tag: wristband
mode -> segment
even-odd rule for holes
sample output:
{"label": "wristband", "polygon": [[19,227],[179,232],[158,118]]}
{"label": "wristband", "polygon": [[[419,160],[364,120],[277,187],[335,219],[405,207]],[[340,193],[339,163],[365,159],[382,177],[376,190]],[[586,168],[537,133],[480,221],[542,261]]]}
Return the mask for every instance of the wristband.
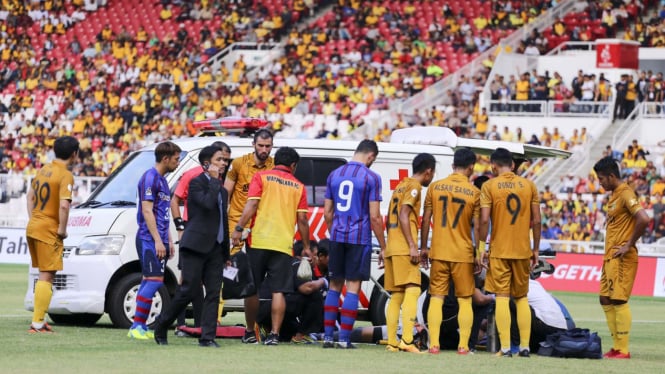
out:
{"label": "wristband", "polygon": [[185,227],[185,223],[183,219],[180,217],[176,217],[172,219],[176,227],[176,230],[179,231],[184,231]]}
{"label": "wristband", "polygon": [[479,241],[477,251],[477,257],[480,258],[483,253],[486,252],[486,242],[484,241]]}

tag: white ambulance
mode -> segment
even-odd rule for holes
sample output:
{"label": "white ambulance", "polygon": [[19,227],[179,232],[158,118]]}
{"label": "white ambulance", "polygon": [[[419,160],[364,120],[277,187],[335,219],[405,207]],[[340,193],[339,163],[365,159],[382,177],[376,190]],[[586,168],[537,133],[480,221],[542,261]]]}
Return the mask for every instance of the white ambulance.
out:
{"label": "white ambulance", "polygon": [[[53,286],[54,294],[47,313],[54,322],[87,325],[95,324],[106,312],[116,327],[128,328],[132,321],[141,272],[135,247],[137,184],[142,174],[154,165],[154,144],[133,153],[91,194],[88,200],[71,210],[68,226],[68,237],[65,241],[64,270],[57,273]],[[399,181],[410,174],[411,162],[416,154],[426,152],[433,154],[437,160],[436,180],[451,173],[452,156],[456,147],[469,147],[479,153],[488,154],[497,147],[505,147],[512,151],[516,159],[547,157],[568,157],[568,152],[548,148],[512,143],[459,138],[447,128],[419,128],[394,131],[392,143],[379,143],[380,154],[372,167],[382,178],[382,214],[386,214],[392,192]],[[274,138],[274,148],[288,146],[297,149],[301,157],[295,176],[306,185],[310,212],[310,228],[312,238],[319,240],[327,236],[323,215],[323,205],[327,176],[331,171],[350,160],[358,143],[345,141],[290,139]],[[182,150],[181,162],[177,170],[165,176],[172,191],[183,172],[198,166],[198,152],[204,147],[220,139],[232,147],[232,157],[239,157],[252,151],[251,138],[235,137],[195,137],[175,141]],[[364,282],[359,303],[359,317],[370,320],[376,325],[385,324],[385,308],[389,295],[383,288],[383,270],[379,269],[374,255],[371,281]],[[165,273],[165,284],[155,296],[148,322],[152,322],[162,309],[168,306],[175,291],[179,274],[176,258],[168,261]],[[34,286],[38,276],[37,269],[31,268],[24,302],[26,310],[34,310]],[[224,308],[228,311],[242,311],[242,301],[229,300]],[[423,289],[427,288],[429,280],[426,272],[422,272]],[[173,238],[177,237],[173,223],[171,227]]]}

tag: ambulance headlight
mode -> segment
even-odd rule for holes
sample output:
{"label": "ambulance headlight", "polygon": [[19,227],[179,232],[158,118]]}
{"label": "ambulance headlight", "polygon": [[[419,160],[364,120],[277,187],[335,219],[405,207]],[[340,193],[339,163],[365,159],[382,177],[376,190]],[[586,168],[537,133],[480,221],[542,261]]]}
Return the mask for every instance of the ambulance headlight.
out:
{"label": "ambulance headlight", "polygon": [[77,250],[77,255],[118,255],[120,252],[123,246],[125,238],[121,235],[102,235],[100,236],[91,236],[85,237],[78,247]]}

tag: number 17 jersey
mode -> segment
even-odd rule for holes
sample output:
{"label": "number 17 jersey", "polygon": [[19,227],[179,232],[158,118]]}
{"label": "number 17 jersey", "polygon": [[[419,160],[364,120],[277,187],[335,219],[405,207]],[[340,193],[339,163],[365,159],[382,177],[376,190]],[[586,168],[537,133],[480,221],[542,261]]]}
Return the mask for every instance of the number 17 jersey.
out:
{"label": "number 17 jersey", "polygon": [[332,227],[328,228],[330,233],[330,240],[336,242],[354,244],[370,245],[372,237],[369,214],[369,202],[374,201],[380,202],[382,200],[381,193],[381,179],[379,175],[369,169],[366,165],[355,161],[351,161],[335,170],[328,175],[325,199],[333,201],[333,220]]}
{"label": "number 17 jersey", "polygon": [[530,228],[532,219],[531,208],[533,204],[539,205],[537,189],[534,183],[511,172],[507,172],[489,180],[483,184],[481,191],[481,208],[490,208],[490,217],[492,230],[490,240],[490,249],[491,257],[510,259],[528,259],[532,256],[530,236]]}
{"label": "number 17 jersey", "polygon": [[430,258],[443,261],[466,263],[472,263],[474,259],[474,249],[471,235],[473,218],[479,216],[479,190],[469,182],[468,177],[458,173],[454,173],[447,177],[429,185],[425,200],[425,209],[431,209],[432,215],[432,238],[430,252]]}

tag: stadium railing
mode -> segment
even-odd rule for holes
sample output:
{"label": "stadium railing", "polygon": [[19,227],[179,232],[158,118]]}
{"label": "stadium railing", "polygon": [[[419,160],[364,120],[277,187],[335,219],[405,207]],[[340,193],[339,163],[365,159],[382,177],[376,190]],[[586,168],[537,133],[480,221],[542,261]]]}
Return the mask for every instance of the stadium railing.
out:
{"label": "stadium railing", "polygon": [[[593,254],[603,254],[605,250],[605,243],[601,241],[583,241],[561,240],[553,240],[543,239],[551,244],[552,249],[556,252],[578,253]],[[665,255],[665,243],[661,244],[657,242],[648,244],[642,243],[638,243],[637,245],[640,256],[644,256],[661,257]]]}
{"label": "stadium railing", "polygon": [[610,102],[576,101],[572,102],[568,101],[551,100],[547,101],[535,100],[512,100],[508,101],[494,100],[489,100],[489,116],[503,115],[520,116],[545,117],[583,117],[606,118],[611,118],[613,113],[614,103]]}

